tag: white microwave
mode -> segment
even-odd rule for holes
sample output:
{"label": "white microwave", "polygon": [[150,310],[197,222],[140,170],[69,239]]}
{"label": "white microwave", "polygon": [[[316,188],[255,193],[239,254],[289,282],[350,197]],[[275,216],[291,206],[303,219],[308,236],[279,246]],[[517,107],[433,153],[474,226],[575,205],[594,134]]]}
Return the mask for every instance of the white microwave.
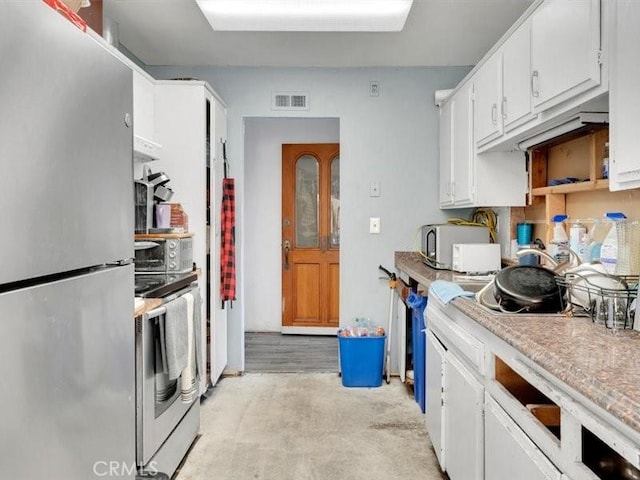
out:
{"label": "white microwave", "polygon": [[490,233],[488,228],[483,226],[472,226],[447,224],[424,225],[421,230],[422,244],[422,248],[425,258],[424,263],[433,268],[440,269],[452,269],[452,256],[453,244],[469,244],[490,243]]}

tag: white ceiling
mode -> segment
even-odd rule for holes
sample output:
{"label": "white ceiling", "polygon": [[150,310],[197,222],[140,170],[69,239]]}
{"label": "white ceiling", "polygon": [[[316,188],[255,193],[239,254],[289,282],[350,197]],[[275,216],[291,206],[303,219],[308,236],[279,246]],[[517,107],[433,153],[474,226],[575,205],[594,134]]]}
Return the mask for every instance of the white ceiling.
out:
{"label": "white ceiling", "polygon": [[119,41],[147,65],[216,66],[305,66],[328,67],[475,65],[534,0],[415,0],[403,31],[393,33],[216,32],[212,30],[194,0],[103,0],[105,16],[119,23]]}

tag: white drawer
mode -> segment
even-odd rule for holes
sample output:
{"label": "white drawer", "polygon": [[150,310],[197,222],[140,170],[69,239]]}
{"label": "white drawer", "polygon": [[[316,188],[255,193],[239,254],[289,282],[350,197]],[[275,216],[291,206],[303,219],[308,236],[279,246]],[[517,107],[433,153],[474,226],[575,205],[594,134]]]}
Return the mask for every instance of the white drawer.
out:
{"label": "white drawer", "polygon": [[429,301],[427,305],[426,317],[427,317],[428,328],[434,332],[447,349],[453,349],[472,366],[480,373],[484,373],[484,347],[482,343],[438,309],[435,302]]}

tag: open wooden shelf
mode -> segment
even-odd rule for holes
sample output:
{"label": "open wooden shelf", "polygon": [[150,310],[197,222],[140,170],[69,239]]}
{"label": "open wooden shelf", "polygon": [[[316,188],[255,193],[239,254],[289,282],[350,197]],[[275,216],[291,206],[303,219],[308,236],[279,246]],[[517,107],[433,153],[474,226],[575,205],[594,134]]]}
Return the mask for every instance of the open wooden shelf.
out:
{"label": "open wooden shelf", "polygon": [[609,179],[597,179],[582,182],[552,186],[532,188],[531,193],[532,196],[544,196],[548,194],[563,194],[592,191],[597,190],[609,190]]}

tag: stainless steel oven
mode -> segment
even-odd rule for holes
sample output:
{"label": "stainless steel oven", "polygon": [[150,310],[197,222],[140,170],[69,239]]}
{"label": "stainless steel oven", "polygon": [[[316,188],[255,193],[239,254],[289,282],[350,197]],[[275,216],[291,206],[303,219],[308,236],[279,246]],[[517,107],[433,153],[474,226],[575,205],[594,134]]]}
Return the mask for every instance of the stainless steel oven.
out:
{"label": "stainless steel oven", "polygon": [[166,346],[166,325],[167,309],[171,307],[171,302],[176,302],[189,293],[193,294],[197,287],[195,283],[165,298],[165,302],[162,306],[146,313],[136,319],[136,455],[139,472],[161,472],[172,476],[197,435],[199,428],[199,375],[196,366],[196,346],[200,340],[197,335],[200,329],[194,328],[189,332],[193,347],[193,375],[195,391],[185,395],[183,379],[185,371],[176,379],[170,379],[163,356],[163,350]]}
{"label": "stainless steel oven", "polygon": [[136,240],[135,245],[135,268],[136,272],[156,273],[160,274],[177,273],[184,273],[193,270],[193,240],[192,236],[166,236],[158,235],[156,236],[145,236],[145,240]]}

